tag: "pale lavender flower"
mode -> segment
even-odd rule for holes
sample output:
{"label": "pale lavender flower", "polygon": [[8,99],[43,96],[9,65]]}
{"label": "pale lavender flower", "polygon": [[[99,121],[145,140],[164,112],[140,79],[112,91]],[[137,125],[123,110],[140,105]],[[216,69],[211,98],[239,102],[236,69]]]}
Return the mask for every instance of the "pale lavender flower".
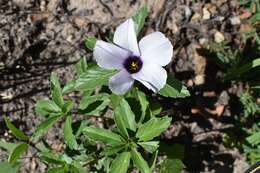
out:
{"label": "pale lavender flower", "polygon": [[94,57],[100,67],[107,69],[117,69],[120,71],[109,79],[109,87],[111,91],[117,94],[124,94],[131,89],[135,80],[139,81],[149,89],[150,89],[154,92],[158,92],[166,84],[167,74],[166,70],[161,66],[166,66],[171,60],[173,53],[173,47],[170,41],[160,32],[155,32],[148,35],[141,39],[139,43],[137,43],[137,38],[134,27],[134,23],[132,19],[128,19],[128,20],[121,24],[115,31],[113,40],[114,44],[106,42],[99,40],[96,43],[94,50]]}

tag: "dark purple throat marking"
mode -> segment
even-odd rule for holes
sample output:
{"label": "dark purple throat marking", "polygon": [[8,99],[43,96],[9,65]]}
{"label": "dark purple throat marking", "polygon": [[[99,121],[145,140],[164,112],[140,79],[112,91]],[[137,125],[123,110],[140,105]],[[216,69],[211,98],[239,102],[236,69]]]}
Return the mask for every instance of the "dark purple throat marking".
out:
{"label": "dark purple throat marking", "polygon": [[125,60],[123,66],[124,64],[125,69],[131,74],[136,73],[140,71],[143,65],[143,63],[140,57],[132,55],[130,56]]}

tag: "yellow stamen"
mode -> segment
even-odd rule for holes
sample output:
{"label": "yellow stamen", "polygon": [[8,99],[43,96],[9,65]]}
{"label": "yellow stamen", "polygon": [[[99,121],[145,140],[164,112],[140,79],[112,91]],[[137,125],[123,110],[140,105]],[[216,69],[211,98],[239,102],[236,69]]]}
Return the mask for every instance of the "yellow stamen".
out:
{"label": "yellow stamen", "polygon": [[133,70],[137,70],[138,68],[138,63],[136,62],[131,62],[131,67],[129,67]]}

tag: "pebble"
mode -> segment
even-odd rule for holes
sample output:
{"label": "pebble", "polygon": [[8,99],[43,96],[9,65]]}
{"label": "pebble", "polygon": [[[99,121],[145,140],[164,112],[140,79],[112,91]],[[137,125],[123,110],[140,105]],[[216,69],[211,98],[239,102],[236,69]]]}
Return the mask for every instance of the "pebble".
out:
{"label": "pebble", "polygon": [[208,41],[208,39],[204,38],[200,38],[199,41],[200,45],[203,45],[207,43]]}
{"label": "pebble", "polygon": [[205,83],[205,75],[197,75],[196,77],[195,75],[194,81],[195,85],[201,85]]}
{"label": "pebble", "polygon": [[224,41],[225,39],[224,35],[220,32],[218,31],[214,34],[214,38],[215,42],[220,43]]}
{"label": "pebble", "polygon": [[203,15],[202,19],[205,20],[206,20],[210,19],[211,15],[207,8],[203,8]]}
{"label": "pebble", "polygon": [[185,17],[186,19],[190,18],[190,17],[192,14],[191,9],[187,6],[185,6]]}
{"label": "pebble", "polygon": [[235,17],[230,18],[230,21],[232,25],[237,25],[241,24],[241,21],[239,17],[237,16],[233,16]]}
{"label": "pebble", "polygon": [[199,21],[201,19],[201,15],[198,13],[196,13],[192,16],[191,21]]}

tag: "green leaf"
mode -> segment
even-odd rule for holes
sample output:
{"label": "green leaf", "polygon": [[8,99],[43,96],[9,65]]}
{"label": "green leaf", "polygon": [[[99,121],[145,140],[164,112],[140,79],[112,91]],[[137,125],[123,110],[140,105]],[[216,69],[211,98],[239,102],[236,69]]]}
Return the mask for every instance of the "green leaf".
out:
{"label": "green leaf", "polygon": [[190,96],[190,94],[186,87],[186,86],[183,85],[180,81],[169,75],[167,80],[167,84],[159,91],[159,94],[165,97],[180,98],[182,98]]}
{"label": "green leaf", "polygon": [[134,148],[132,148],[131,153],[131,157],[134,163],[137,167],[142,173],[151,173],[151,171],[149,167],[147,162],[144,159],[140,153]]}
{"label": "green leaf", "polygon": [[64,136],[65,142],[68,146],[69,148],[73,150],[73,149],[77,150],[78,146],[76,139],[73,133],[72,126],[71,127],[72,123],[72,119],[71,116],[67,116],[66,119],[64,126]]}
{"label": "green leaf", "polygon": [[249,22],[253,24],[258,22],[259,20],[260,22],[260,13],[257,13],[253,15],[249,20]]}
{"label": "green leaf", "polygon": [[117,109],[116,108],[119,104],[121,101],[123,97],[119,95],[117,95],[113,93],[112,93],[110,97],[110,98],[112,105],[113,109]]}
{"label": "green leaf", "polygon": [[148,121],[140,126],[136,134],[136,137],[139,138],[139,141],[147,141],[151,140],[155,137],[159,135],[169,127],[172,119],[168,117],[164,117],[162,118],[153,118]]}
{"label": "green leaf", "polygon": [[62,93],[65,94],[72,92],[75,90],[75,84],[76,86],[75,82],[77,81],[73,80],[70,80],[72,81],[67,82],[65,86],[63,88]]}
{"label": "green leaf", "polygon": [[177,159],[168,159],[164,160],[161,164],[160,169],[160,173],[181,173],[182,171],[185,167],[181,160]]}
{"label": "green leaf", "polygon": [[114,146],[116,147],[111,147],[107,148],[101,152],[101,155],[109,156],[117,153],[125,148],[125,146]]}
{"label": "green leaf", "polygon": [[50,128],[59,120],[61,116],[59,115],[55,115],[57,116],[53,116],[46,119],[48,120],[46,120],[36,127],[36,129],[32,137],[33,142],[34,141],[38,141],[37,140],[42,137],[43,134],[47,132],[49,128]]}
{"label": "green leaf", "polygon": [[133,131],[137,130],[136,129],[135,115],[134,114],[131,109],[131,108],[126,100],[122,98],[118,106],[115,111],[116,114],[119,114],[116,116],[121,116],[122,118],[123,124],[124,122],[125,127]]}
{"label": "green leaf", "polygon": [[154,116],[160,114],[162,110],[162,107],[160,103],[158,102],[153,102],[150,106],[150,110],[152,111],[152,115]]}
{"label": "green leaf", "polygon": [[142,122],[145,117],[146,111],[148,107],[149,103],[147,100],[147,98],[145,94],[141,91],[136,88],[134,89],[133,90],[133,95],[139,102],[141,106],[141,109],[142,115],[139,122]]}
{"label": "green leaf", "polygon": [[50,146],[49,147],[48,143],[43,140],[41,141],[36,144],[35,143],[35,148],[40,152],[50,152],[52,150]]}
{"label": "green leaf", "polygon": [[40,158],[44,161],[50,164],[54,164],[63,165],[65,162],[57,155],[49,151],[50,152],[41,152],[40,154]]}
{"label": "green leaf", "polygon": [[120,153],[115,159],[112,163],[111,165],[110,172],[113,173],[126,173],[128,169],[130,163],[131,153],[129,152],[122,152],[124,153]]}
{"label": "green leaf", "polygon": [[15,163],[24,152],[28,149],[28,145],[24,143],[17,145],[12,151],[9,156],[8,161],[10,163]]}
{"label": "green leaf", "polygon": [[79,109],[83,110],[82,113],[86,115],[100,115],[100,112],[104,110],[109,104],[110,103],[109,96],[108,94],[97,94],[99,95],[88,96],[90,95],[85,95],[81,101],[79,107]]}
{"label": "green leaf", "polygon": [[56,168],[51,168],[44,173],[64,173],[65,172],[64,167],[58,167]]}
{"label": "green leaf", "polygon": [[87,71],[87,67],[88,67],[86,60],[86,58],[84,57],[80,59],[78,63],[76,63],[75,68],[77,75],[78,76],[79,76],[85,72]]}
{"label": "green leaf", "polygon": [[7,162],[0,162],[0,172],[3,173],[16,173],[18,172],[20,167],[20,163],[16,163],[12,164]]}
{"label": "green leaf", "polygon": [[245,139],[252,145],[255,146],[259,144],[260,144],[260,132],[256,132],[258,133],[255,133]]}
{"label": "green leaf", "polygon": [[22,140],[26,141],[30,138],[26,135],[12,124],[10,120],[5,116],[4,115],[4,119],[7,126],[10,131],[11,129],[12,134],[16,137],[21,140]]}
{"label": "green leaf", "polygon": [[73,161],[70,165],[70,170],[69,171],[73,173],[90,173],[85,169],[87,168],[85,168],[81,165],[83,164],[77,161]]}
{"label": "green leaf", "polygon": [[70,100],[66,101],[65,101],[64,105],[63,103],[62,111],[66,114],[73,108],[74,102]]}
{"label": "green leaf", "polygon": [[15,148],[19,145],[17,144],[7,142],[2,139],[1,141],[0,139],[0,148],[2,148],[6,150],[7,150],[8,153],[11,153],[14,149]]}
{"label": "green leaf", "polygon": [[159,141],[149,141],[147,142],[138,142],[138,144],[142,146],[147,152],[152,153],[156,151],[159,146]]}
{"label": "green leaf", "polygon": [[85,45],[88,49],[93,50],[97,41],[98,40],[94,37],[90,37],[85,40]]}
{"label": "green leaf", "polygon": [[117,107],[115,111],[113,117],[114,115],[114,119],[118,129],[120,133],[123,137],[127,139],[128,137],[129,139],[129,137],[126,127],[126,123],[125,125],[123,116],[125,115],[122,115],[120,111],[120,107]]}
{"label": "green leaf", "polygon": [[118,72],[114,70],[108,70],[101,68],[97,66],[93,66],[95,67],[90,68],[77,79],[75,84],[75,88],[78,90],[92,90],[96,88],[98,86],[106,85],[108,83],[108,79],[112,76]]}
{"label": "green leaf", "polygon": [[119,135],[108,130],[102,128],[86,127],[85,127],[83,131],[83,133],[87,135],[90,138],[96,141],[100,141],[104,143],[109,145],[114,146],[122,145],[123,141],[123,140]]}
{"label": "green leaf", "polygon": [[55,104],[56,103],[50,100],[40,100],[42,101],[38,101],[35,108],[36,113],[40,115],[44,116],[48,115],[52,113],[58,113],[62,112],[61,108]]}
{"label": "green leaf", "polygon": [[138,36],[141,30],[143,29],[146,17],[148,16],[148,10],[147,6],[145,6],[141,8],[136,14],[133,18],[134,24],[135,22],[135,27],[136,35]]}
{"label": "green leaf", "polygon": [[231,70],[226,74],[225,79],[225,80],[229,80],[239,76],[247,72],[252,69],[257,67],[260,66],[260,58],[256,59],[254,59],[254,60],[246,64],[240,66]]}
{"label": "green leaf", "polygon": [[185,151],[184,146],[183,146],[179,144],[168,144],[164,142],[160,142],[160,146],[159,149],[160,153],[167,155],[167,158],[174,159],[178,159],[182,160],[184,159]]}
{"label": "green leaf", "polygon": [[61,109],[64,103],[63,99],[62,92],[58,77],[57,76],[54,72],[53,74],[52,72],[50,80],[51,82],[51,91],[52,99],[56,104],[57,105],[58,105]]}

